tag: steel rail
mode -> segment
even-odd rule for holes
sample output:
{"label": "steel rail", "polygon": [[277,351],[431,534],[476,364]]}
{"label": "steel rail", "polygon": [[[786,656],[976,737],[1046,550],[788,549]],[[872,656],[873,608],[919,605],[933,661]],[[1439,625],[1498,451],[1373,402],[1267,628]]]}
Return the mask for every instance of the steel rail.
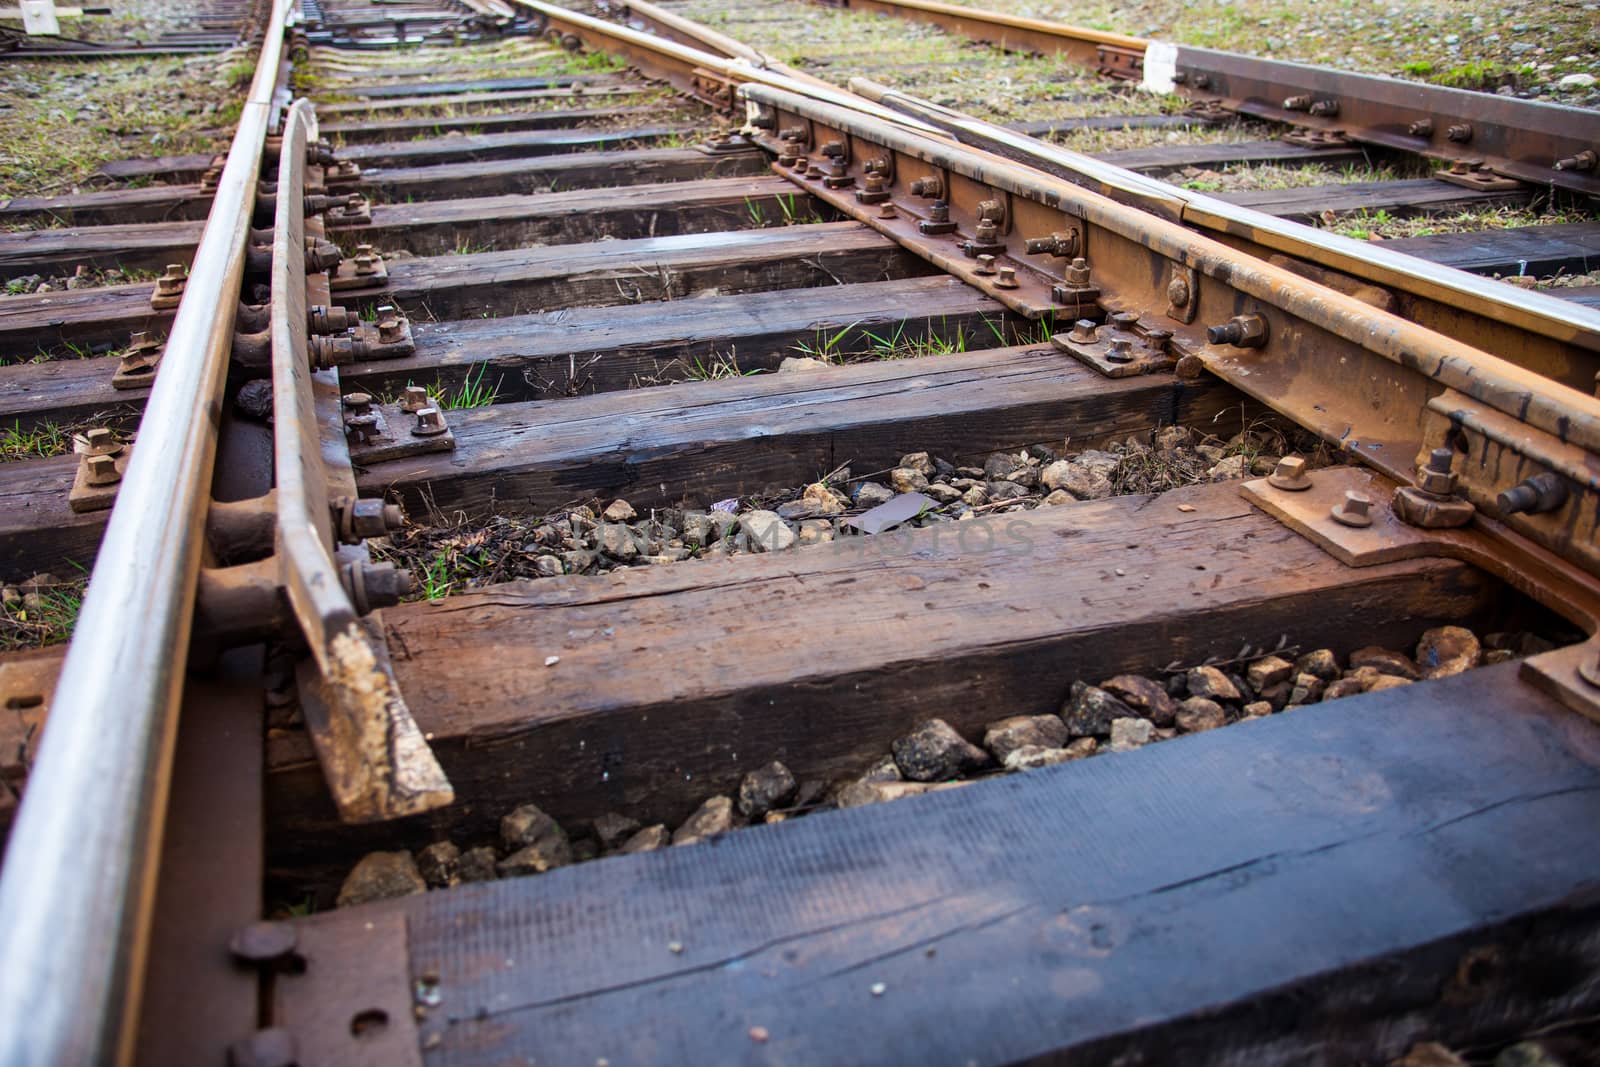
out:
{"label": "steel rail", "polygon": [[645,74],[691,92],[708,96],[706,80],[718,83],[726,90],[725,108],[737,107],[733,89],[740,83],[751,82],[786,89],[914,129],[926,135],[943,138],[948,136],[936,127],[877,104],[828,83],[767,60],[760,66],[746,58],[729,57],[589,16],[537,0],[513,0],[519,5],[540,14],[557,33],[569,33],[596,48],[624,55]]}
{"label": "steel rail", "polygon": [[1165,183],[862,78],[851,78],[850,90],[943,129],[961,142],[1043,170],[1121,202],[1217,234],[1243,240],[1270,252],[1280,252],[1373,284],[1476,316],[1481,322],[1472,325],[1447,312],[1424,324],[1463,341],[1482,344],[1484,324],[1498,324],[1549,339],[1569,351],[1496,351],[1502,356],[1579,389],[1592,389],[1600,362],[1600,311],[1541,293],[1531,292],[1384,248],[1381,243],[1358,241]]}
{"label": "steel rail", "polygon": [[[1600,400],[1220,241],[987,152],[920,136],[902,127],[770,86],[744,85],[741,94],[773,112],[771,125],[804,131],[783,140],[778,171],[827,202],[1025,315],[1064,314],[1073,319],[1118,311],[1163,332],[1157,350],[1205,368],[1401,482],[1453,423],[1458,433],[1487,438],[1485,419],[1466,415],[1466,402],[1480,404],[1490,419],[1516,423],[1512,446],[1487,441],[1463,487],[1477,499],[1490,501],[1535,470],[1576,472],[1578,489],[1558,511],[1510,517],[1511,525],[1546,547],[1587,567],[1600,568],[1600,550],[1594,540],[1600,502]],[[1052,341],[1099,366],[1104,345],[1091,321]],[[1136,330],[1123,344],[1144,343]]]}
{"label": "steel rail", "polygon": [[251,219],[291,0],[276,0],[252,83],[141,426],[141,432],[108,524],[0,876],[0,1065],[127,1063],[139,1005],[179,704],[183,685],[221,408]]}
{"label": "steel rail", "polygon": [[[1593,391],[1600,364],[1600,312],[1575,303],[1494,283],[1467,273],[1289,221],[1150,178],[864,79],[852,78],[849,97],[863,97],[888,109],[894,119],[909,118],[911,129],[938,129],[959,141],[1062,178],[1162,218],[1251,243],[1253,254],[1281,253],[1414,298],[1410,310],[1422,325],[1500,356],[1581,391]],[[614,0],[607,6],[648,25],[660,36],[633,45],[646,50],[662,38],[765,72],[764,84],[789,89],[774,78],[779,74],[825,88],[829,102],[866,111],[851,99],[839,99],[837,87],[799,72],[730,37],[643,0]],[[1109,36],[1050,23],[996,16],[1003,24],[1039,24],[1058,36],[1097,40]],[[917,10],[970,10],[916,0]]]}
{"label": "steel rail", "polygon": [[929,0],[821,0],[825,4],[928,23],[969,38],[1013,50],[1059,55],[1116,77],[1134,78],[1154,93],[1179,93],[1204,113],[1234,112],[1293,125],[1334,144],[1353,140],[1459,164],[1461,184],[1474,187],[1497,176],[1600,196],[1600,117],[1587,110],[1486,94],[1388,77],[1135,38],[1116,39],[1089,29]]}
{"label": "steel rail", "polygon": [[340,392],[336,370],[313,373],[309,354],[304,199],[293,192],[304,189],[307,147],[315,139],[316,121],[311,103],[300,99],[289,108],[280,152],[273,246],[271,333],[276,503],[275,557],[279,581],[319,669],[301,672],[301,707],[336,806],[346,821],[373,821],[411,815],[452,803],[454,792],[416,725],[372,628],[362,618],[340,578],[332,505],[335,491],[353,501],[355,489],[343,436],[324,442],[318,418],[318,395],[337,412]]}
{"label": "steel rail", "polygon": [[1146,39],[1033,18],[1006,14],[935,0],[820,0],[825,5],[919,21],[1009,50],[1064,55],[1080,65],[1092,66],[1111,76],[1138,80],[1146,51],[1153,42]]}

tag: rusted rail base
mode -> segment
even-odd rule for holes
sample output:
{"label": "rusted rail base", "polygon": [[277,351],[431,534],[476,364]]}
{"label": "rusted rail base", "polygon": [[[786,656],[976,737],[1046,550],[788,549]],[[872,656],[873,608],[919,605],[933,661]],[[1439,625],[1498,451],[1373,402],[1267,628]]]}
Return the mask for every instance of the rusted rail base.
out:
{"label": "rusted rail base", "polygon": [[416,1027],[421,1045],[442,1061],[530,1060],[558,1063],[862,1062],[867,1059],[1000,1065],[1071,1052],[1074,1063],[1224,1063],[1385,1062],[1434,1034],[1462,1045],[1511,1040],[1543,1024],[1600,1009],[1600,915],[1590,858],[1600,840],[1600,730],[1519,684],[1511,663],[1451,679],[1319,706],[1162,745],[929,796],[738,833],[725,839],[296,920],[300,942],[384,966],[354,990],[334,964],[281,979],[273,1023],[326,1027],[301,1004],[352,1017],[399,974],[437,977]]}

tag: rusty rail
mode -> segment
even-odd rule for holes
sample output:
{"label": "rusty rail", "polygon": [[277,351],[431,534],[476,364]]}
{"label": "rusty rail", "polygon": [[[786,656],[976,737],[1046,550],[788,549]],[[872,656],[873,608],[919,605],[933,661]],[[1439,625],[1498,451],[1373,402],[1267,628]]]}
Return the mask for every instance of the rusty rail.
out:
{"label": "rusty rail", "polygon": [[822,0],[829,5],[889,15],[939,26],[947,31],[1012,50],[1059,55],[1112,77],[1137,81],[1152,92],[1181,94],[1200,113],[1214,116],[1235,113],[1290,124],[1317,143],[1355,142],[1410,152],[1453,164],[1445,179],[1470,188],[1498,188],[1508,179],[1600,196],[1600,116],[1589,110],[1492,95],[1424,83],[1129,37],[930,0]]}
{"label": "rusty rail", "polygon": [[1265,258],[1276,253],[1377,286],[1403,299],[1408,318],[1582,391],[1593,391],[1600,368],[1600,312],[1582,305],[1514,287],[1391,251],[1376,243],[1357,241],[1166,183],[1118,167],[861,78],[849,82],[851,90],[945,130],[961,142],[1037,168],[1121,202],[1241,243],[1250,253]]}
{"label": "rusty rail", "polygon": [[50,718],[10,840],[0,890],[0,1064],[124,1062],[137,1013],[179,703],[185,672],[221,405],[246,257],[246,246],[291,0],[276,0],[247,98],[143,420],[140,441],[126,471],[54,697]]}
{"label": "rusty rail", "polygon": [[[289,109],[279,164],[273,256],[271,330],[277,523],[275,543],[278,578],[318,667],[301,673],[306,721],[336,805],[346,821],[373,821],[409,815],[451,803],[453,791],[411,716],[383,650],[344,587],[334,554],[340,541],[333,521],[335,499],[354,507],[355,488],[341,426],[327,437],[319,431],[318,394],[335,413],[340,404],[337,371],[312,372],[309,356],[304,197],[286,194],[305,188],[307,146],[314,140],[315,118],[311,105],[302,99]],[[337,474],[325,460],[329,450],[335,450]]]}
{"label": "rusty rail", "polygon": [[1508,527],[1591,573],[1600,573],[1600,400],[1169,221],[987,153],[918,135],[902,127],[771,86],[745,85],[740,92],[763,109],[764,144],[779,154],[776,169],[827,202],[1027,316],[1053,315],[1075,326],[1055,333],[1056,347],[1112,376],[1177,368],[1180,374],[1209,370],[1398,481],[1409,482],[1431,449],[1445,445],[1467,455],[1455,476],[1470,499],[1485,509],[1536,473],[1556,472],[1576,488],[1558,508],[1507,516]]}

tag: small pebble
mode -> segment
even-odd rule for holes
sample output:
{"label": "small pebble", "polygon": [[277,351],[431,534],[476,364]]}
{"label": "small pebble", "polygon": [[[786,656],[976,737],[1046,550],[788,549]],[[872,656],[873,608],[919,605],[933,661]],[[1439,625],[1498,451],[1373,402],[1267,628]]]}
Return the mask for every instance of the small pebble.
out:
{"label": "small pebble", "polygon": [[880,997],[884,995],[887,988],[883,982],[873,983],[870,989],[871,994],[876,997]]}
{"label": "small pebble", "polygon": [[757,1026],[751,1026],[748,1031],[749,1037],[754,1041],[758,1043],[764,1043],[768,1041],[770,1035],[768,1031],[765,1027]]}
{"label": "small pebble", "polygon": [[560,656],[553,655],[546,657],[544,664],[547,668],[553,666],[560,662]]}

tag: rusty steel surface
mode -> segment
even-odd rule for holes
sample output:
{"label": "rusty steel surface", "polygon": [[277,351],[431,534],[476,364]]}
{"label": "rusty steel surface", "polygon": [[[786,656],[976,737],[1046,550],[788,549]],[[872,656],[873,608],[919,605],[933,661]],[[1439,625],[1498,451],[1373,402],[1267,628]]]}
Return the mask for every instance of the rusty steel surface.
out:
{"label": "rusty steel surface", "polygon": [[[1523,678],[1588,718],[1600,721],[1600,685],[1583,675],[1600,654],[1600,576],[1554,557],[1513,530],[1479,512],[1466,528],[1423,529],[1402,520],[1394,505],[1406,488],[1376,473],[1351,467],[1339,467],[1310,473],[1307,487],[1282,489],[1269,478],[1245,482],[1240,491],[1254,503],[1350,566],[1359,567],[1427,556],[1455,558],[1471,563],[1582,627],[1589,636],[1588,641],[1527,657],[1520,666]],[[1354,506],[1366,521],[1354,525],[1342,518]],[[1470,464],[1471,449],[1464,454]]]}
{"label": "rusty steel surface", "polygon": [[1381,286],[1383,296],[1407,319],[1504,358],[1581,391],[1591,392],[1600,366],[1600,312],[1569,301],[1499,283],[1388,250],[1379,243],[1357,241],[1149,178],[863,79],[851,79],[851,88],[879,102],[946,130],[960,141],[1076,183],[1123,203],[1215,233],[1246,253],[1267,259],[1278,254],[1292,258],[1282,265],[1332,284],[1327,272],[1336,272],[1353,282]]}
{"label": "rusty steel surface", "polygon": [[831,4],[923,22],[1004,48],[1059,55],[1111,77],[1138,80],[1151,91],[1180,93],[1206,114],[1237,113],[1292,125],[1314,143],[1365,142],[1453,163],[1460,174],[1453,179],[1470,188],[1493,188],[1496,177],[1600,196],[1600,118],[1593,111],[1385,77],[1110,34],[1072,26],[928,0],[824,0]]}
{"label": "rusty steel surface", "polygon": [[[1409,480],[1428,434],[1429,402],[1447,388],[1515,420],[1521,428],[1520,457],[1545,469],[1560,465],[1573,447],[1594,463],[1600,454],[1600,401],[1522,367],[1434,332],[1193,231],[986,153],[918,135],[897,125],[768,86],[746,85],[744,97],[773,113],[762,117],[767,147],[779,153],[773,168],[810,192],[1027,316],[1053,315],[1062,328],[1082,319],[1082,347],[1106,342],[1104,318],[1121,313],[1130,342],[1166,353],[1182,373],[1186,360],[1203,367],[1396,479]],[[1532,538],[1566,557],[1592,562],[1596,532],[1591,503],[1574,524],[1549,514],[1520,516],[1519,525]],[[1514,487],[1527,470],[1506,468],[1484,478],[1476,488],[1495,495]],[[1071,334],[1061,345],[1082,359],[1091,353],[1073,350]]]}
{"label": "rusty steel surface", "polygon": [[929,0],[824,0],[830,5],[857,11],[892,15],[922,22],[1010,50],[1063,55],[1079,65],[1093,67],[1107,76],[1125,80],[1138,80],[1143,74],[1143,57],[1149,42],[1140,38]]}
{"label": "rusty steel surface", "polygon": [[[850,91],[928,128],[937,128],[964,142],[1084,186],[1119,201],[1220,234],[1249,254],[1266,257],[1278,252],[1386,289],[1404,317],[1584,392],[1593,392],[1600,367],[1600,312],[1543,294],[1515,288],[1276,217],[1140,175],[858,77],[849,83]],[[722,57],[747,57],[751,51],[741,43],[640,0],[624,8],[652,27]],[[765,72],[817,81],[756,53]],[[1079,31],[1071,27],[1058,27],[1068,36]],[[765,83],[783,86],[768,76]]]}
{"label": "rusty steel surface", "polygon": [[[277,197],[272,280],[272,363],[277,513],[276,557],[280,582],[319,667],[317,699],[306,703],[307,723],[336,805],[345,821],[364,822],[410,815],[451,803],[454,792],[411,716],[388,662],[345,587],[333,553],[338,540],[317,412],[315,385],[307,352],[308,330],[304,197]],[[295,190],[305,187],[306,150],[315,121],[309,102],[299,101],[290,108],[278,172],[278,189]],[[352,576],[371,581],[370,564],[358,559],[350,564]],[[323,384],[338,392],[335,372],[325,371]],[[348,471],[348,455],[333,467]]]}
{"label": "rusty steel surface", "polygon": [[[1295,126],[1325,137],[1377,145],[1463,165],[1468,176],[1480,168],[1495,175],[1541,186],[1553,186],[1593,196],[1600,195],[1600,174],[1596,170],[1595,152],[1600,149],[1600,114],[1590,110],[1393,78],[1178,45],[1172,79],[1175,89],[1196,103]],[[1469,187],[1491,187],[1467,181]]]}
{"label": "rusty steel surface", "polygon": [[0,974],[0,1063],[111,1063],[127,1058],[138,1013],[162,828],[217,439],[216,432],[268,120],[290,1],[277,1],[182,303],[172,324],[165,357],[144,416],[142,442],[123,479],[53,701],[52,717],[11,836],[0,883],[0,949],[8,964]]}

